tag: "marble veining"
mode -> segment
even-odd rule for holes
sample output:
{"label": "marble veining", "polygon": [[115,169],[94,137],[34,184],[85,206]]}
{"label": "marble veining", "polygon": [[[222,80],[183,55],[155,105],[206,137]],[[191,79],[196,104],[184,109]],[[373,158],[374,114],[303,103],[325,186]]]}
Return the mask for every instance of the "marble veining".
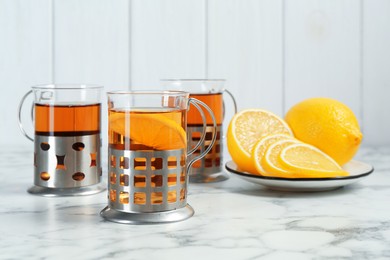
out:
{"label": "marble veining", "polygon": [[112,259],[288,259],[390,259],[390,148],[363,147],[355,158],[375,166],[375,172],[357,183],[333,191],[306,193],[272,191],[264,187],[244,181],[232,175],[228,181],[212,184],[190,184],[188,200],[195,210],[195,215],[186,221],[169,224],[147,225],[123,225],[105,221],[99,216],[99,212],[106,204],[106,193],[82,197],[47,198],[31,195],[26,192],[27,188],[32,185],[32,147],[22,147],[18,148],[0,147],[0,172],[2,179],[0,185],[0,259]]}

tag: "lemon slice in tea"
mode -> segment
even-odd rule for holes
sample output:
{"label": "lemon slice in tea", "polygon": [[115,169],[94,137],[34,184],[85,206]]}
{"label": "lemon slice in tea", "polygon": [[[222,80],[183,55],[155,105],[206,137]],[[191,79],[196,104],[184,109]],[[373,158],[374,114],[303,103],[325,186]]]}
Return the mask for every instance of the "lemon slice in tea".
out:
{"label": "lemon slice in tea", "polygon": [[[186,148],[186,133],[182,126],[174,120],[164,115],[166,113],[152,113],[121,112],[110,114],[110,126],[111,130],[131,139],[136,142],[157,150],[169,150]],[[125,124],[132,124],[128,126]]]}

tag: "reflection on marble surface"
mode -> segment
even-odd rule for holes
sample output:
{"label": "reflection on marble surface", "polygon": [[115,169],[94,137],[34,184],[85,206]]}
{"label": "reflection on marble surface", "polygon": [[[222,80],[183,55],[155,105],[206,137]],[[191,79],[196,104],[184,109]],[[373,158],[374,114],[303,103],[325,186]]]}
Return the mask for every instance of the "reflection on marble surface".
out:
{"label": "reflection on marble surface", "polygon": [[150,225],[122,225],[104,221],[99,215],[99,211],[106,205],[106,193],[83,197],[46,198],[27,194],[26,190],[32,183],[32,149],[16,149],[8,151],[3,146],[0,150],[0,172],[2,179],[0,186],[0,220],[1,224],[0,259],[66,259],[73,257],[80,259],[169,259],[216,259],[220,258],[233,259],[359,259],[390,258],[390,148],[363,148],[355,158],[375,166],[375,172],[360,182],[333,191],[309,193],[276,192],[231,176],[226,182],[207,184],[190,184],[188,201],[195,208],[195,215],[188,220],[172,224]]}

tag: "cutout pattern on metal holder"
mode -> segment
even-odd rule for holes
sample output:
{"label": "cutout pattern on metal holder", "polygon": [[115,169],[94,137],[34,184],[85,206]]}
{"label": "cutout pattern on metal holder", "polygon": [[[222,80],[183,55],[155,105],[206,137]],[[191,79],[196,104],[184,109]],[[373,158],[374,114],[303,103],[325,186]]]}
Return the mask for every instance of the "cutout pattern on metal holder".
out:
{"label": "cutout pattern on metal holder", "polygon": [[[190,174],[191,176],[196,175],[204,175],[216,173],[222,171],[223,154],[221,140],[222,142],[222,126],[217,126],[216,129],[217,129],[216,138],[214,145],[210,151],[203,158],[193,163]],[[202,126],[191,126],[187,126],[188,142],[193,148],[199,141],[203,128]],[[212,139],[213,127],[207,125],[206,130],[206,135],[204,143],[200,146],[198,150],[193,153],[190,157],[190,159],[202,153],[210,144]]]}
{"label": "cutout pattern on metal holder", "polygon": [[178,209],[186,206],[187,185],[185,180],[186,176],[186,168],[185,161],[186,153],[185,149],[164,151],[141,151],[119,150],[109,148],[108,158],[110,162],[109,167],[108,195],[109,207],[114,210],[129,212],[147,213],[150,212],[158,212]]}
{"label": "cutout pattern on metal holder", "polygon": [[68,188],[83,187],[91,185],[99,184],[101,180],[102,171],[100,159],[100,134],[95,135],[75,136],[70,137],[66,136],[45,136],[35,135],[34,168],[34,184],[41,187],[52,188]]}

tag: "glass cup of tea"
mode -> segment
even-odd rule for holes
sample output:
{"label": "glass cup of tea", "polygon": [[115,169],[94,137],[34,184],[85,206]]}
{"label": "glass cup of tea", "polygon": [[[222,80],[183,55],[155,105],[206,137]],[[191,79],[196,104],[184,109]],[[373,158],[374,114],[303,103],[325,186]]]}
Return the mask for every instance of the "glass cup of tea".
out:
{"label": "glass cup of tea", "polygon": [[[180,91],[115,91],[108,93],[108,200],[108,206],[101,211],[101,216],[107,220],[120,223],[131,224],[162,223],[179,221],[191,217],[194,213],[192,207],[187,203],[188,181],[188,173],[193,163],[207,154],[207,150],[190,159],[188,157],[196,151],[205,141],[206,117],[203,110],[207,111],[214,128],[210,143],[210,149],[216,138],[215,130],[216,122],[212,111],[202,102],[189,97],[189,93]],[[197,144],[188,152],[187,132],[186,134],[188,109],[190,104],[197,108],[203,121],[203,130]]]}
{"label": "glass cup of tea", "polygon": [[[34,142],[34,186],[28,189],[28,193],[46,196],[73,196],[94,194],[105,190],[105,186],[101,184],[102,175],[101,158],[101,92],[103,87],[90,85],[41,85],[34,87],[22,97],[19,107],[19,125],[22,132],[27,138]],[[33,136],[29,135],[22,124],[22,108],[26,99],[31,93],[35,97],[31,111],[35,132]]]}
{"label": "glass cup of tea", "polygon": [[[164,89],[173,90],[188,91],[190,93],[190,97],[195,98],[205,103],[213,112],[215,116],[217,124],[217,134],[216,141],[211,150],[200,160],[194,163],[190,175],[190,182],[201,183],[205,183],[223,181],[228,179],[227,175],[223,170],[223,121],[225,117],[225,104],[223,98],[224,93],[228,94],[231,98],[233,102],[233,112],[237,113],[237,106],[233,94],[224,88],[225,80],[221,79],[164,79],[160,81]],[[199,139],[200,127],[202,124],[200,116],[191,108],[188,114],[187,125],[188,141],[190,145],[194,146]],[[193,157],[202,152],[210,145],[210,134],[207,134],[205,143],[194,153]],[[207,119],[207,126],[210,127],[212,122],[208,116]],[[208,133],[211,131],[211,128],[206,128]]]}

